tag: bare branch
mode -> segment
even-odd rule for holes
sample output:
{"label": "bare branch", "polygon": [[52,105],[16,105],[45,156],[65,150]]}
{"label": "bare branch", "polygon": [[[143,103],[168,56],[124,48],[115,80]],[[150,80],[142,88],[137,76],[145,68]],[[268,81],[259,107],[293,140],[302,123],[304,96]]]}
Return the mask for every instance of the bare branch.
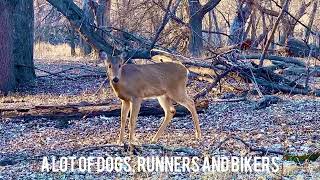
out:
{"label": "bare branch", "polygon": [[169,14],[175,14],[175,12],[177,8],[181,1],[182,0],[178,0],[177,4],[174,7],[172,13],[170,9],[171,9],[172,0],[170,0],[167,7],[166,11],[161,24],[158,29],[154,38],[150,47],[148,48],[151,50],[153,48],[157,41],[161,33],[172,16]]}
{"label": "bare branch", "polygon": [[281,11],[274,25],[271,33],[269,38],[266,43],[264,47],[263,52],[260,58],[260,62],[259,67],[262,67],[263,63],[264,60],[268,49],[270,44],[274,37],[274,34],[283,15],[285,11],[286,7],[287,7],[290,0],[286,0],[284,3],[284,6],[283,6]]}
{"label": "bare branch", "polygon": [[207,13],[213,9],[219,4],[221,0],[209,0],[209,2],[208,2],[204,5],[203,6],[200,12],[200,15],[201,13],[203,17],[206,13]]}

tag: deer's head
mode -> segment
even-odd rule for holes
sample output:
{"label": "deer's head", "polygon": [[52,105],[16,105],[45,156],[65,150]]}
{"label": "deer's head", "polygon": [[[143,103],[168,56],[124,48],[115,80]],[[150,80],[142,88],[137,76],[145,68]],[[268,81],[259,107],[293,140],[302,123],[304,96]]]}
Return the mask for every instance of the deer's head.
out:
{"label": "deer's head", "polygon": [[121,79],[121,74],[122,66],[124,65],[125,61],[125,55],[123,52],[121,55],[117,56],[112,56],[108,55],[104,52],[101,52],[100,55],[100,57],[104,62],[107,72],[108,77],[110,81],[114,84],[117,84]]}

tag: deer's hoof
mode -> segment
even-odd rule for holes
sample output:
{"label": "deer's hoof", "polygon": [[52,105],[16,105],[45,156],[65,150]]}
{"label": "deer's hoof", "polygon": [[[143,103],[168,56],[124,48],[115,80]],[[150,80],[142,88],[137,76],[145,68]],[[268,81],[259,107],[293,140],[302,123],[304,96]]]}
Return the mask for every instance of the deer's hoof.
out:
{"label": "deer's hoof", "polygon": [[201,133],[196,133],[195,135],[197,140],[201,140],[202,136],[201,137]]}
{"label": "deer's hoof", "polygon": [[133,138],[129,140],[129,144],[132,145],[138,145],[139,143],[138,144],[138,139],[134,138]]}
{"label": "deer's hoof", "polygon": [[123,141],[124,140],[121,139],[117,140],[117,145],[121,145],[119,146],[123,145]]}
{"label": "deer's hoof", "polygon": [[152,139],[150,142],[152,144],[156,143],[158,140],[159,139],[156,139],[155,137],[153,138]]}

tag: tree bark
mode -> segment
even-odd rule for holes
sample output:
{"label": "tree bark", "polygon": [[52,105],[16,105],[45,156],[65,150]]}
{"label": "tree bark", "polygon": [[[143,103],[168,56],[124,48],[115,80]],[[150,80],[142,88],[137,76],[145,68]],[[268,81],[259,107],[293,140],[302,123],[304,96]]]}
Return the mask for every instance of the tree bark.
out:
{"label": "tree bark", "polygon": [[[220,32],[220,28],[218,22],[218,20],[216,14],[214,10],[212,10],[210,14],[211,18],[212,17],[214,28],[215,26],[215,30],[216,32]],[[221,34],[216,34],[214,40],[216,40],[216,42],[214,42],[215,46],[217,47],[221,47],[222,45],[222,39]]]}
{"label": "tree bark", "polygon": [[305,34],[305,35],[304,39],[306,43],[308,43],[311,32],[310,31],[311,27],[312,29],[312,27],[316,13],[317,12],[318,2],[319,1],[315,0],[313,6],[311,14],[309,17],[308,27],[310,28],[310,29],[306,29]]}
{"label": "tree bark", "polygon": [[252,8],[250,4],[245,2],[242,2],[238,4],[238,7],[237,14],[235,17],[231,25],[230,31],[231,39],[229,42],[230,45],[235,44],[237,44],[245,40],[245,25],[251,13]]}
{"label": "tree bark", "polygon": [[[111,14],[111,0],[99,0],[97,5],[95,14],[97,25],[99,28],[103,27],[110,26],[111,20],[110,18]],[[105,37],[105,35],[103,31],[100,31],[101,36]]]}
{"label": "tree bark", "polygon": [[14,1],[1,1],[0,32],[0,46],[1,44],[0,52],[1,62],[0,91],[7,92],[13,90],[16,84],[32,80],[35,78],[35,75],[33,59],[33,27],[34,23],[33,12],[33,0],[18,0]]}
{"label": "tree bark", "polygon": [[[82,21],[85,21],[90,24],[93,24],[94,20],[94,14],[89,5],[89,0],[84,0],[82,6],[82,7],[84,14],[83,13],[84,20]],[[91,53],[92,49],[92,48],[89,43],[87,43],[85,39],[82,37],[81,36],[80,42],[81,46],[81,50],[80,52],[82,56],[87,56]]]}
{"label": "tree bark", "polygon": [[70,43],[71,53],[70,51],[71,56],[76,56],[76,54],[75,47],[76,49],[75,38],[76,40],[75,31],[74,29],[70,24],[69,29],[70,42],[68,43]]}
{"label": "tree bark", "polygon": [[18,0],[10,3],[14,4],[14,9],[12,17],[14,23],[13,40],[13,46],[15,70],[15,78],[18,83],[29,81],[35,79],[35,74],[33,58],[33,35],[34,19],[33,0]]}
{"label": "tree bark", "polygon": [[263,63],[265,57],[270,44],[272,43],[270,42],[274,39],[274,35],[279,23],[283,16],[285,9],[287,9],[289,5],[290,0],[286,0],[284,3],[284,5],[274,25],[273,24],[273,28],[269,38],[268,38],[266,43],[263,49],[263,50],[262,54],[260,58],[260,62],[259,67],[262,67]]}
{"label": "tree bark", "polygon": [[189,42],[189,49],[192,55],[196,57],[198,57],[200,56],[203,49],[203,45],[202,26],[202,22],[203,16],[199,13],[201,10],[201,5],[199,1],[200,0],[189,0],[189,14],[190,18],[189,23],[191,31]]}
{"label": "tree bark", "polygon": [[13,30],[13,24],[11,20],[10,16],[12,13],[12,9],[10,5],[7,1],[0,1],[0,10],[1,8],[0,15],[0,60],[1,64],[0,69],[0,94],[2,93],[6,94],[7,92],[12,90],[15,86],[14,69],[13,59],[14,61],[13,52],[13,43],[12,45],[13,39],[13,33],[12,28]]}
{"label": "tree bark", "polygon": [[206,13],[207,13],[213,9],[218,5],[221,0],[210,0],[205,4],[203,6],[201,5],[199,0],[188,0],[189,6],[189,24],[191,32],[190,35],[189,46],[189,50],[193,56],[197,57],[201,56],[201,55],[203,48],[203,44],[202,25],[202,21]]}

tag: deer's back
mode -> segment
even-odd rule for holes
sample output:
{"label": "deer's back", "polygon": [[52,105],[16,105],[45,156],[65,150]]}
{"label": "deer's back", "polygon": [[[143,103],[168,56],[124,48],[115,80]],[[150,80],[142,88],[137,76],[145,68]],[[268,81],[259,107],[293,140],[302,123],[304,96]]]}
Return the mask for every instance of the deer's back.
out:
{"label": "deer's back", "polygon": [[181,64],[169,62],[164,63],[160,63],[140,65],[128,64],[123,66],[122,70],[121,75],[122,86],[124,86],[127,94],[140,97],[146,97],[157,96],[165,94],[168,90],[172,90],[180,86],[185,86],[187,81],[187,75],[188,71],[187,71],[186,67]]}

